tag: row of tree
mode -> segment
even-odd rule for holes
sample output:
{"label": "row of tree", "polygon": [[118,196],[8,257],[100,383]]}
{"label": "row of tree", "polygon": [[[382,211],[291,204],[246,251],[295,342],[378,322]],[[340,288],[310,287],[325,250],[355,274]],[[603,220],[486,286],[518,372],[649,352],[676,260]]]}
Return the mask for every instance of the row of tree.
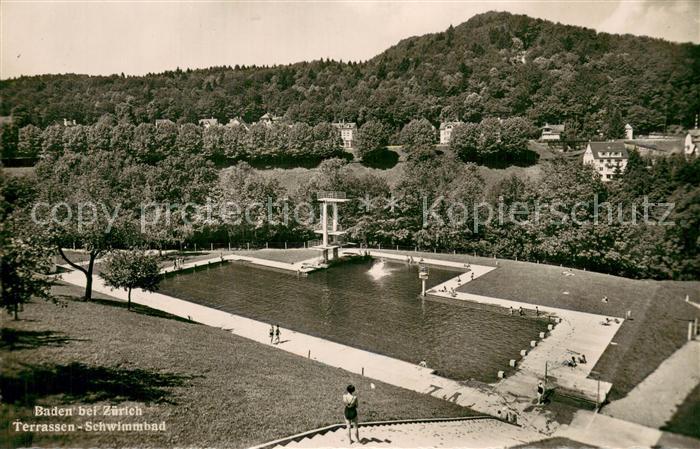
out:
{"label": "row of tree", "polygon": [[322,123],[312,126],[300,122],[290,125],[276,123],[267,125],[259,123],[248,126],[227,126],[217,125],[206,127],[188,123],[179,126],[171,122],[165,122],[157,125],[142,123],[136,126],[126,122],[117,122],[113,115],[104,115],[95,125],[52,125],[42,130],[34,125],[27,125],[18,130],[16,146],[9,142],[3,142],[3,158],[17,157],[34,158],[51,154],[59,155],[65,152],[84,153],[91,151],[123,151],[140,161],[152,164],[174,154],[189,155],[193,154],[202,155],[212,161],[233,160],[247,160],[251,161],[287,159],[298,160],[320,160],[342,154],[342,143],[338,130],[329,123]]}

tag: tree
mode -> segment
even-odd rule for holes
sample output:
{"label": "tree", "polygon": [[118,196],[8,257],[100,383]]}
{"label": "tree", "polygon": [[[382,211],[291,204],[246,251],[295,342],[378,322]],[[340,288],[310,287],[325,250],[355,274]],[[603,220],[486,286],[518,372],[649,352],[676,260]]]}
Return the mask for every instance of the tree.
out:
{"label": "tree", "polygon": [[450,142],[449,146],[452,151],[464,161],[474,161],[478,159],[480,147],[480,128],[478,124],[472,123],[464,123],[453,128],[450,138]]}
{"label": "tree", "polygon": [[[61,156],[44,157],[36,167],[37,177],[42,181],[38,184],[37,203],[46,205],[36,209],[34,225],[37,231],[48,232],[57,251],[70,266],[86,275],[85,301],[89,301],[92,296],[93,273],[95,261],[115,248],[131,244],[138,240],[139,214],[141,210],[146,171],[141,167],[131,165],[131,159],[122,151],[103,152],[97,151],[84,154],[68,152]],[[71,242],[79,242],[90,256],[85,266],[74,263],[62,249]]]}
{"label": "tree", "polygon": [[113,254],[106,262],[103,271],[99,274],[105,281],[106,285],[113,288],[119,288],[127,290],[128,294],[128,308],[130,311],[131,305],[131,293],[133,288],[139,288],[148,292],[153,292],[157,290],[161,279],[160,270],[158,260],[155,256],[149,256],[144,252],[137,250],[120,251]]}
{"label": "tree", "polygon": [[42,131],[37,127],[31,124],[24,127],[19,130],[18,153],[19,157],[27,157],[34,158],[38,157],[41,151],[42,143]]}
{"label": "tree", "polygon": [[435,128],[428,120],[423,118],[424,119],[414,119],[402,128],[400,135],[400,143],[409,149],[419,147],[434,145],[435,141]]}
{"label": "tree", "polygon": [[52,252],[39,233],[27,232],[29,228],[15,209],[21,208],[20,202],[26,199],[26,194],[21,192],[22,188],[16,181],[6,180],[4,173],[0,173],[0,294],[3,308],[14,314],[14,320],[18,319],[19,306],[34,297],[48,299],[51,282],[46,276],[51,268],[51,258]]}
{"label": "tree", "polygon": [[389,133],[385,126],[381,122],[374,120],[370,120],[363,124],[358,131],[358,141],[357,145],[358,151],[361,157],[364,158],[378,152],[385,150],[388,144],[389,137]]}

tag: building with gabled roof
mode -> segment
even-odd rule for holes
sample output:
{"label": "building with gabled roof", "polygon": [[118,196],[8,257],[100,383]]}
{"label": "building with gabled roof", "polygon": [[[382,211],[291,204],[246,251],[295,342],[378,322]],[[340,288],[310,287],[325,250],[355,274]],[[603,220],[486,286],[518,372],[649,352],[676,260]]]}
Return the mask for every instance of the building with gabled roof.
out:
{"label": "building with gabled roof", "polygon": [[629,158],[628,151],[623,141],[613,141],[611,142],[589,142],[583,154],[583,163],[592,165],[600,175],[602,180],[607,182],[613,179],[618,175],[624,172]]}
{"label": "building with gabled roof", "polygon": [[439,132],[440,130],[440,144],[449,144],[451,139],[451,134],[454,128],[464,123],[460,121],[449,121],[447,122],[441,122]]}
{"label": "building with gabled roof", "polygon": [[545,141],[556,141],[561,140],[561,136],[565,130],[565,124],[559,124],[553,125],[545,124],[541,129],[542,131],[541,135],[540,140]]}
{"label": "building with gabled roof", "polygon": [[339,130],[341,139],[342,139],[344,148],[353,148],[354,144],[354,139],[357,128],[356,123],[352,122],[346,122],[343,121],[331,123],[335,127]]}
{"label": "building with gabled roof", "polygon": [[214,118],[208,118],[204,119],[201,119],[198,121],[199,125],[204,127],[205,129],[211,127],[209,126],[214,126],[219,124],[218,119]]}
{"label": "building with gabled roof", "polygon": [[695,157],[700,157],[700,129],[696,128],[689,130],[685,137],[684,144],[684,154],[686,158]]}

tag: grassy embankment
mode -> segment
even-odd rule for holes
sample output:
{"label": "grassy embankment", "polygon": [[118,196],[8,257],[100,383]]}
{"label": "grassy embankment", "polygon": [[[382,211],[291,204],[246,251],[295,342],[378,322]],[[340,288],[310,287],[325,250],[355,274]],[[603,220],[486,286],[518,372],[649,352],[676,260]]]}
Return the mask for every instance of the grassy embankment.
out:
{"label": "grassy embankment", "polygon": [[[375,390],[370,389],[368,379],[241,338],[222,330],[190,323],[138,305],[129,313],[123,304],[98,293],[93,304],[73,300],[83,292],[79,288],[64,286],[54,289],[63,299],[65,307],[41,301],[27,304],[16,323],[3,314],[3,337],[0,348],[3,367],[0,380],[3,403],[0,407],[0,446],[149,446],[167,447],[180,446],[242,447],[278,438],[313,428],[342,421],[340,398],[346,385],[353,382],[358,388],[361,400],[361,419],[369,420],[468,415],[474,412],[441,400],[377,382]],[[31,423],[103,421],[107,422],[166,421],[166,432],[114,433],[14,433],[9,426],[16,419]],[[141,406],[143,417],[103,417],[39,418],[31,416],[35,405],[76,407],[108,404]]]}

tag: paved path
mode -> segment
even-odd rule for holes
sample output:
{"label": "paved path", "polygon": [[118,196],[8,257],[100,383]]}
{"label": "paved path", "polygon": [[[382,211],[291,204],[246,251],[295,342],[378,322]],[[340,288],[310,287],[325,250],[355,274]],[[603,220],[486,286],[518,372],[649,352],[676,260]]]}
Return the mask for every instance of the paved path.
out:
{"label": "paved path", "polygon": [[205,266],[209,264],[219,263],[223,261],[239,261],[248,262],[257,265],[280,269],[300,273],[307,273],[319,269],[319,257],[309,259],[294,263],[283,262],[266,259],[247,256],[236,254],[228,254],[220,253],[220,255],[206,259],[189,262],[183,264],[176,269],[173,265],[169,265],[161,270],[162,273],[169,273],[183,270],[191,268]]}
{"label": "paved path", "polygon": [[562,437],[604,448],[626,448],[655,447],[662,436],[661,431],[607,416],[587,411],[581,410],[575,414],[571,424],[562,426],[553,436]]}
{"label": "paved path", "polygon": [[664,426],[673,416],[678,408],[689,394],[700,382],[700,340],[694,340],[687,343],[666,360],[639,384],[625,397],[611,403],[602,409],[604,414],[656,428]]}

